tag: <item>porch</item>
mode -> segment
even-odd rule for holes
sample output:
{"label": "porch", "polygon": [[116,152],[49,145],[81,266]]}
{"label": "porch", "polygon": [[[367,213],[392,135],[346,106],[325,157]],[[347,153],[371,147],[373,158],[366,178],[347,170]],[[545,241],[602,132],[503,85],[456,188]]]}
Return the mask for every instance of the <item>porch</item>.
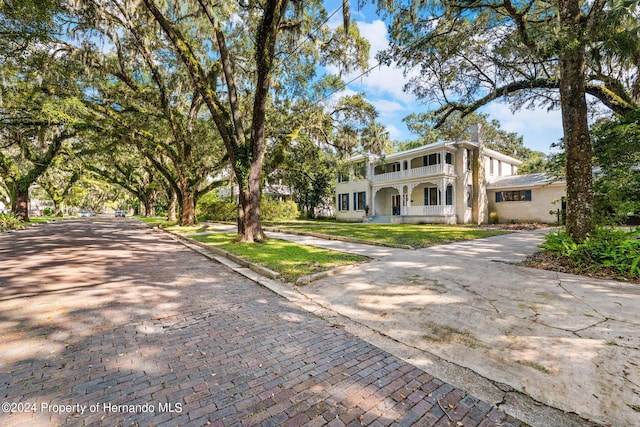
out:
{"label": "porch", "polygon": [[453,195],[453,185],[449,180],[440,179],[434,182],[409,183],[405,185],[385,186],[372,189],[372,212],[368,222],[385,223],[433,223],[456,224],[457,218]]}

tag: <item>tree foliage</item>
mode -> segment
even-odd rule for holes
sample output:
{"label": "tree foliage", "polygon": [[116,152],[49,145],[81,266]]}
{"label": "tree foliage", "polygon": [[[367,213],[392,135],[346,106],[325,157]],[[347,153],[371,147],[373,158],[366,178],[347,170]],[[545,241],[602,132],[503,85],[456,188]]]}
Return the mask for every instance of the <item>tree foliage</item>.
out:
{"label": "tree foliage", "polygon": [[28,57],[17,60],[7,59],[1,68],[0,111],[0,173],[8,190],[13,212],[20,216],[22,220],[28,221],[28,189],[37,179],[43,175],[66,145],[70,144],[79,131],[85,127],[86,112],[78,97],[81,89],[74,81],[79,71],[63,56],[57,56],[38,47],[27,53]]}
{"label": "tree foliage", "polygon": [[[330,105],[325,106],[312,104],[306,101],[299,101],[294,104],[286,103],[272,110],[269,117],[273,122],[280,123],[279,127],[288,131],[272,135],[270,139],[265,165],[266,180],[270,183],[279,183],[292,189],[292,195],[302,213],[310,218],[314,217],[317,209],[327,204],[333,204],[333,192],[338,166],[346,155],[351,155],[359,152],[368,153],[381,153],[388,149],[389,139],[383,127],[376,122],[378,112],[365,98],[363,93],[333,99]],[[314,86],[317,90],[323,86],[326,82]]]}
{"label": "tree foliage", "polygon": [[[120,164],[117,160],[109,167],[100,169],[99,173],[116,183],[134,194],[146,208],[145,215],[153,214],[153,203],[161,191],[167,190],[166,199],[171,199],[171,194],[175,194],[180,208],[180,224],[189,225],[196,221],[195,206],[198,198],[222,182],[211,178],[219,174],[227,159],[218,134],[209,123],[207,113],[202,111],[204,103],[180,60],[174,53],[157,26],[140,24],[153,21],[145,8],[136,3],[114,1],[106,4],[99,2],[92,3],[94,7],[82,15],[87,16],[86,23],[91,32],[80,32],[85,40],[84,45],[77,49],[85,59],[95,75],[92,86],[92,95],[85,101],[98,118],[102,135],[95,135],[98,141],[106,131],[109,136],[102,150],[113,158],[113,152],[119,148],[124,152],[135,154],[129,160],[137,156],[145,166],[131,169],[140,172],[133,181],[127,182],[126,168],[116,168]],[[100,53],[99,44],[107,40],[113,49],[105,53]],[[88,35],[97,33],[101,36],[95,42],[87,41]]]}
{"label": "tree foliage", "polygon": [[594,144],[594,162],[597,168],[596,179],[594,186],[598,211],[604,214],[612,215],[614,220],[625,220],[629,212],[640,216],[640,110],[635,110],[625,114],[599,123],[593,128]]}

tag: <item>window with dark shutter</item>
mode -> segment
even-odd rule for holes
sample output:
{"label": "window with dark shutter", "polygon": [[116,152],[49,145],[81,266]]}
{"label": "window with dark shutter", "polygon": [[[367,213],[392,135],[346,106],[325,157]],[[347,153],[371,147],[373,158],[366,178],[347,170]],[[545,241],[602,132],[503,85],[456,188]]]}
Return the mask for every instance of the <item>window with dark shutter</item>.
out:
{"label": "window with dark shutter", "polygon": [[505,191],[500,192],[496,192],[496,197],[495,202],[502,202],[525,201],[532,201],[532,190],[527,190]]}

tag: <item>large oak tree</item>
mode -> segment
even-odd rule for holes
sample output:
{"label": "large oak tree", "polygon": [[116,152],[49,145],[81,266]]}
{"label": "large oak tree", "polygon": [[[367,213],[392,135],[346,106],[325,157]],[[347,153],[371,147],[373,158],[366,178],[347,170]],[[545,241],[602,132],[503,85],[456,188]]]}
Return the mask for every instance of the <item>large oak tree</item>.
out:
{"label": "large oak tree", "polygon": [[346,68],[363,65],[367,46],[359,39],[355,25],[331,30],[324,26],[327,16],[321,0],[267,0],[263,2],[225,0],[215,3],[204,0],[186,1],[178,9],[154,0],[142,0],[172,44],[188,71],[196,88],[199,92],[224,143],[239,190],[238,239],[246,243],[264,239],[260,218],[260,202],[263,168],[268,130],[267,112],[272,100],[282,96],[292,96],[296,90],[314,78],[316,65],[339,61]]}
{"label": "large oak tree", "polygon": [[624,113],[640,105],[638,21],[638,2],[614,0],[552,0],[456,0],[420,2],[421,1],[380,2],[381,6],[392,13],[393,22],[390,26],[391,47],[379,57],[384,62],[419,68],[420,74],[409,82],[407,87],[423,99],[443,105],[435,112],[442,124],[454,111],[466,115],[495,100],[501,99],[511,103],[514,108],[547,106],[561,109],[566,151],[567,204],[567,230],[577,240],[583,240],[593,229],[592,151],[588,125],[588,94],[616,113]]}

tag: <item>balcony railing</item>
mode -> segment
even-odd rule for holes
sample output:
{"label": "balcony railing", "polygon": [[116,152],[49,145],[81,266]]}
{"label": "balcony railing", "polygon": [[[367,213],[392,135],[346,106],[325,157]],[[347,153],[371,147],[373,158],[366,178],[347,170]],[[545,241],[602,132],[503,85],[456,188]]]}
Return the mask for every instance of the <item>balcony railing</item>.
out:
{"label": "balcony railing", "polygon": [[372,179],[372,183],[384,182],[418,178],[441,174],[453,174],[455,173],[453,165],[449,164],[436,164],[422,167],[382,174],[374,175]]}
{"label": "balcony railing", "polygon": [[450,205],[436,205],[424,206],[419,206],[401,207],[401,215],[418,216],[444,216],[455,215],[455,211],[454,206]]}

